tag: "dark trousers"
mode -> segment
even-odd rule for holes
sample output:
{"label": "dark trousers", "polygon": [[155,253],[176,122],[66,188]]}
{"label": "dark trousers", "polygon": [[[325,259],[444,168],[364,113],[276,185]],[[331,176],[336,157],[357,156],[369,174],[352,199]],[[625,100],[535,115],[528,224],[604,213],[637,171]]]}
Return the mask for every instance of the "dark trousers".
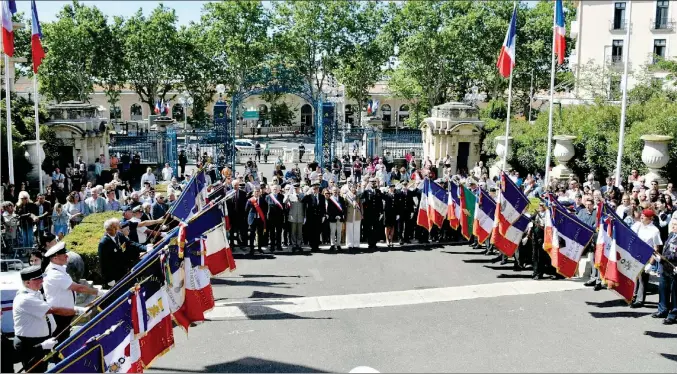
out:
{"label": "dark trousers", "polygon": [[63,316],[53,315],[54,319],[56,323],[56,327],[54,331],[52,336],[57,337],[58,342],[61,343],[67,339],[70,335],[70,325],[74,317],[72,316]]}
{"label": "dark trousers", "polygon": [[642,270],[640,276],[637,280],[635,288],[634,297],[636,303],[644,303],[646,295],[646,286],[649,281],[649,274]]}
{"label": "dark trousers", "polygon": [[[180,166],[180,177],[183,178],[185,174],[185,166],[187,165],[183,164],[181,165]],[[177,197],[178,199],[178,196]]]}
{"label": "dark trousers", "polygon": [[270,241],[270,249],[281,249],[282,227],[282,220],[269,220],[267,223],[268,234]]}
{"label": "dark trousers", "polygon": [[672,272],[672,267],[668,265],[664,267],[659,283],[659,299],[657,312],[660,314],[672,313],[672,318],[677,318],[677,277]]}
{"label": "dark trousers", "polygon": [[249,227],[249,245],[250,251],[254,251],[254,243],[257,233],[258,235],[257,248],[260,250],[264,240],[264,231],[263,222],[259,219],[255,219],[253,223]]}
{"label": "dark trousers", "polygon": [[533,275],[541,276],[545,273],[549,257],[543,248],[543,236],[532,238],[532,259]]}
{"label": "dark trousers", "polygon": [[39,373],[43,373],[47,371],[48,366],[48,362],[45,361],[35,364],[44,357],[46,352],[38,345],[50,337],[32,338],[15,336],[14,341],[14,347],[17,353],[25,371],[28,371],[32,368],[30,372]]}
{"label": "dark trousers", "polygon": [[406,223],[405,214],[401,214],[400,219],[396,221],[395,228],[394,240],[400,239],[399,240],[400,242],[404,241],[405,235],[405,229]]}
{"label": "dark trousers", "polygon": [[[306,224],[307,232],[308,242],[312,250],[316,250],[319,249],[321,229],[321,223],[320,225],[321,218],[309,218],[307,219],[313,219],[319,222],[313,222],[310,224]],[[304,239],[306,236],[304,234]]]}
{"label": "dark trousers", "polygon": [[322,243],[327,245],[330,241],[330,227],[329,222],[330,221],[326,220],[325,221],[321,223],[321,229]]}
{"label": "dark trousers", "polygon": [[3,333],[1,337],[0,362],[0,372],[5,373],[14,373],[14,364],[19,361],[16,353],[14,347],[14,343],[12,339],[4,334]]}
{"label": "dark trousers", "polygon": [[381,237],[379,229],[381,227],[378,217],[370,216],[362,220],[364,227],[364,237],[367,239],[369,248],[373,248],[377,246],[376,245],[380,237]]}

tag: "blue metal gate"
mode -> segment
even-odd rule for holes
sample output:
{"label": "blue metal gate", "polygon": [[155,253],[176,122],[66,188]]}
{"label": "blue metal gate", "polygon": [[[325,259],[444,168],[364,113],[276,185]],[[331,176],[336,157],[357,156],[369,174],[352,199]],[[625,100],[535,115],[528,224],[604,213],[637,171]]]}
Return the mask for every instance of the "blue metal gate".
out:
{"label": "blue metal gate", "polygon": [[414,153],[422,156],[423,152],[422,134],[420,130],[409,129],[403,130],[393,130],[389,129],[380,131],[380,147],[384,156],[386,152],[390,152],[394,158],[403,158],[408,153]]}

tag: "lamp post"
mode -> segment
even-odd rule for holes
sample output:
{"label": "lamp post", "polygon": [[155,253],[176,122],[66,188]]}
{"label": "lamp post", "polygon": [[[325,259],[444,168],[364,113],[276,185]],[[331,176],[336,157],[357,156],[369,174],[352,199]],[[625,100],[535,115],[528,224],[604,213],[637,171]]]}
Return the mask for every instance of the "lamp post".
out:
{"label": "lamp post", "polygon": [[188,148],[188,141],[189,135],[187,129],[187,108],[193,105],[193,101],[194,103],[193,99],[187,91],[184,91],[179,99],[179,102],[182,106],[184,114],[184,135],[185,145],[186,151]]}

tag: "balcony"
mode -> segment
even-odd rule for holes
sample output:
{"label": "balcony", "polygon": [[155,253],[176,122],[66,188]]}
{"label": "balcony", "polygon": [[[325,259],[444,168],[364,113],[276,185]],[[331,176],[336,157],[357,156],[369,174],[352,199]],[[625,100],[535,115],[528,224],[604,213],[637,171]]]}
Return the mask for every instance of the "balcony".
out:
{"label": "balcony", "polygon": [[624,19],[619,20],[615,19],[611,21],[610,20],[609,30],[612,32],[624,32],[628,26],[628,22]]}
{"label": "balcony", "polygon": [[674,19],[662,18],[658,18],[660,19],[652,19],[651,22],[651,30],[655,32],[671,32],[675,31],[675,23]]}
{"label": "balcony", "polygon": [[[624,63],[623,56],[621,55],[612,55],[606,57],[606,63],[610,69],[616,70],[617,69],[623,69],[624,67]],[[631,63],[631,61],[630,60],[629,63],[629,67]]]}

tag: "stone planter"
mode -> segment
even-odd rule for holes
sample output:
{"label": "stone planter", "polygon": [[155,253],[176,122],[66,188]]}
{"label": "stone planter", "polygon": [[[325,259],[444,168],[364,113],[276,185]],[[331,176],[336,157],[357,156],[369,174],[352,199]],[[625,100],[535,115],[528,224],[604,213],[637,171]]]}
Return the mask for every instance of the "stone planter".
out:
{"label": "stone planter", "polygon": [[573,141],[577,137],[569,135],[557,135],[552,138],[556,141],[553,151],[553,156],[555,157],[557,164],[552,170],[550,174],[551,177],[559,180],[566,180],[571,176],[572,172],[567,166],[566,163],[574,157],[575,153],[573,145]]}
{"label": "stone planter", "polygon": [[[490,167],[489,172],[489,177],[493,179],[495,177],[500,177],[501,172],[503,169],[503,165],[504,161],[510,158],[513,140],[513,137],[508,136],[507,143],[507,149],[505,143],[505,136],[498,136],[494,139],[496,147],[495,151],[498,157],[497,161]],[[505,170],[508,171],[512,170],[512,167],[506,161]]]}
{"label": "stone planter", "polygon": [[661,169],[666,166],[669,160],[668,144],[673,138],[672,136],[658,135],[645,135],[639,138],[645,142],[641,157],[642,157],[642,161],[650,171],[644,176],[646,186],[650,186],[652,181],[658,181],[659,188],[664,189],[668,183],[661,175]]}

